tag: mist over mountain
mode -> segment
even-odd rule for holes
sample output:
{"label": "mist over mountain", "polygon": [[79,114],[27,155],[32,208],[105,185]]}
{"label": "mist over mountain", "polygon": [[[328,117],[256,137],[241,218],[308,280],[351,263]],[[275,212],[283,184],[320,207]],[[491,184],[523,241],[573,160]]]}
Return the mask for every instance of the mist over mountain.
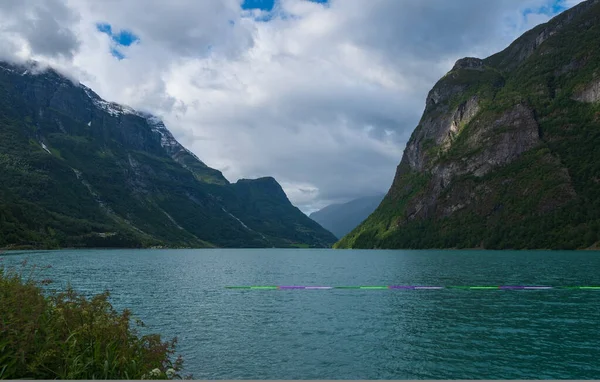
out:
{"label": "mist over mountain", "polygon": [[309,217],[334,234],[336,237],[341,238],[350,232],[367,218],[378,206],[385,195],[381,194],[379,195],[362,197],[345,203],[333,204],[329,205],[318,211],[311,213]]}
{"label": "mist over mountain", "polygon": [[0,234],[0,247],[21,248],[94,247],[143,247],[156,246],[179,247],[329,247],[336,238],[293,206],[276,180],[270,177],[231,183],[219,171],[209,167],[177,141],[158,117],[104,100],[90,89],[65,77],[54,70],[38,68],[35,64],[17,65],[1,62],[0,67]]}

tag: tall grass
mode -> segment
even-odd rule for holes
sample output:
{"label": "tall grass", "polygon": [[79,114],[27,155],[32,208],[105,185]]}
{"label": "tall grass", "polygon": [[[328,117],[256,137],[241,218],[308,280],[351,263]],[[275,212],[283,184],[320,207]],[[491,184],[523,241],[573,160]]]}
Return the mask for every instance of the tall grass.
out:
{"label": "tall grass", "polygon": [[24,261],[19,269],[0,267],[0,379],[182,379],[180,373],[183,362],[180,356],[174,359],[176,340],[162,341],[160,335],[140,335],[136,329],[144,324],[132,318],[130,311],[117,312],[109,302],[109,292],[100,294],[88,299],[70,288],[60,292],[47,292],[42,288],[52,280],[35,281],[41,268],[30,266]]}

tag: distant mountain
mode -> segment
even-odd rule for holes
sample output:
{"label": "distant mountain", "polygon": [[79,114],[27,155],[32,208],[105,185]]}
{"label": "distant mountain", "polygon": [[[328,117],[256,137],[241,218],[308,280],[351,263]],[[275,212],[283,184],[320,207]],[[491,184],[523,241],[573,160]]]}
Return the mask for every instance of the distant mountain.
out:
{"label": "distant mountain", "polygon": [[391,188],[379,207],[367,220],[336,244],[337,248],[411,248],[582,249],[600,246],[600,48],[600,0],[587,0],[527,32],[503,51],[485,59],[463,58],[429,91],[423,116],[408,142]]}
{"label": "distant mountain", "polygon": [[377,207],[386,195],[382,194],[381,195],[371,196],[359,198],[343,204],[332,204],[316,212],[312,213],[309,217],[331,232],[339,238],[341,238],[351,231],[369,216]]}
{"label": "distant mountain", "polygon": [[279,184],[271,177],[252,180],[243,180],[231,185],[219,171],[211,168],[177,142],[159,118],[102,99],[89,88],[72,82],[52,69],[39,71],[34,64],[25,66],[0,63],[0,248],[113,247],[144,247],[157,246],[180,247],[329,247],[336,238],[292,205]]}

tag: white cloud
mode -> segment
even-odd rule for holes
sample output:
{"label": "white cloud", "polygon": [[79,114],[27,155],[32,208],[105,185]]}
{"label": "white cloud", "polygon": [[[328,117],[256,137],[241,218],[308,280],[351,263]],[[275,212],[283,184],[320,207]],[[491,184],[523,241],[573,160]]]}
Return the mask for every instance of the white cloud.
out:
{"label": "white cloud", "polygon": [[[124,2],[113,0],[51,0],[58,5],[49,13],[37,12],[40,22],[20,25],[40,3],[33,0],[18,2],[19,8],[0,7],[0,21],[13,20],[0,29],[0,52],[20,52],[21,57],[33,56],[70,72],[105,98],[162,115],[174,135],[209,165],[222,170],[230,180],[270,175],[279,180],[291,200],[306,212],[330,202],[342,202],[358,196],[387,191],[406,142],[422,113],[426,93],[457,59],[466,56],[486,56],[501,49],[526,30],[551,16],[542,10],[523,16],[523,11],[550,5],[552,0],[449,1],[445,0],[330,0],[328,7],[303,0],[280,0],[269,22],[256,21],[265,14],[241,10],[240,0],[206,1],[184,0],[131,0]],[[141,39],[139,43],[120,49],[127,58],[120,61],[110,55],[111,39],[95,29],[98,22],[110,23],[114,30],[129,29]],[[38,36],[54,36],[45,43]]]}

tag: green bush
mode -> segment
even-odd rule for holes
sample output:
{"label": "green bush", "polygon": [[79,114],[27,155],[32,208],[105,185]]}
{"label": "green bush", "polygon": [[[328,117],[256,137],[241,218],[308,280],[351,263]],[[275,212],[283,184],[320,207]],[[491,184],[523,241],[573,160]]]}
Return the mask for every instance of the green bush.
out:
{"label": "green bush", "polygon": [[43,286],[49,284],[51,280],[34,281],[34,276],[38,279],[36,267],[28,267],[25,260],[20,270],[0,267],[0,379],[181,379],[182,358],[178,357],[173,361],[176,340],[162,342],[160,335],[139,335],[136,327],[144,326],[141,321],[133,319],[128,309],[119,314],[110,304],[108,291],[88,299],[69,288],[61,292],[45,292]]}

